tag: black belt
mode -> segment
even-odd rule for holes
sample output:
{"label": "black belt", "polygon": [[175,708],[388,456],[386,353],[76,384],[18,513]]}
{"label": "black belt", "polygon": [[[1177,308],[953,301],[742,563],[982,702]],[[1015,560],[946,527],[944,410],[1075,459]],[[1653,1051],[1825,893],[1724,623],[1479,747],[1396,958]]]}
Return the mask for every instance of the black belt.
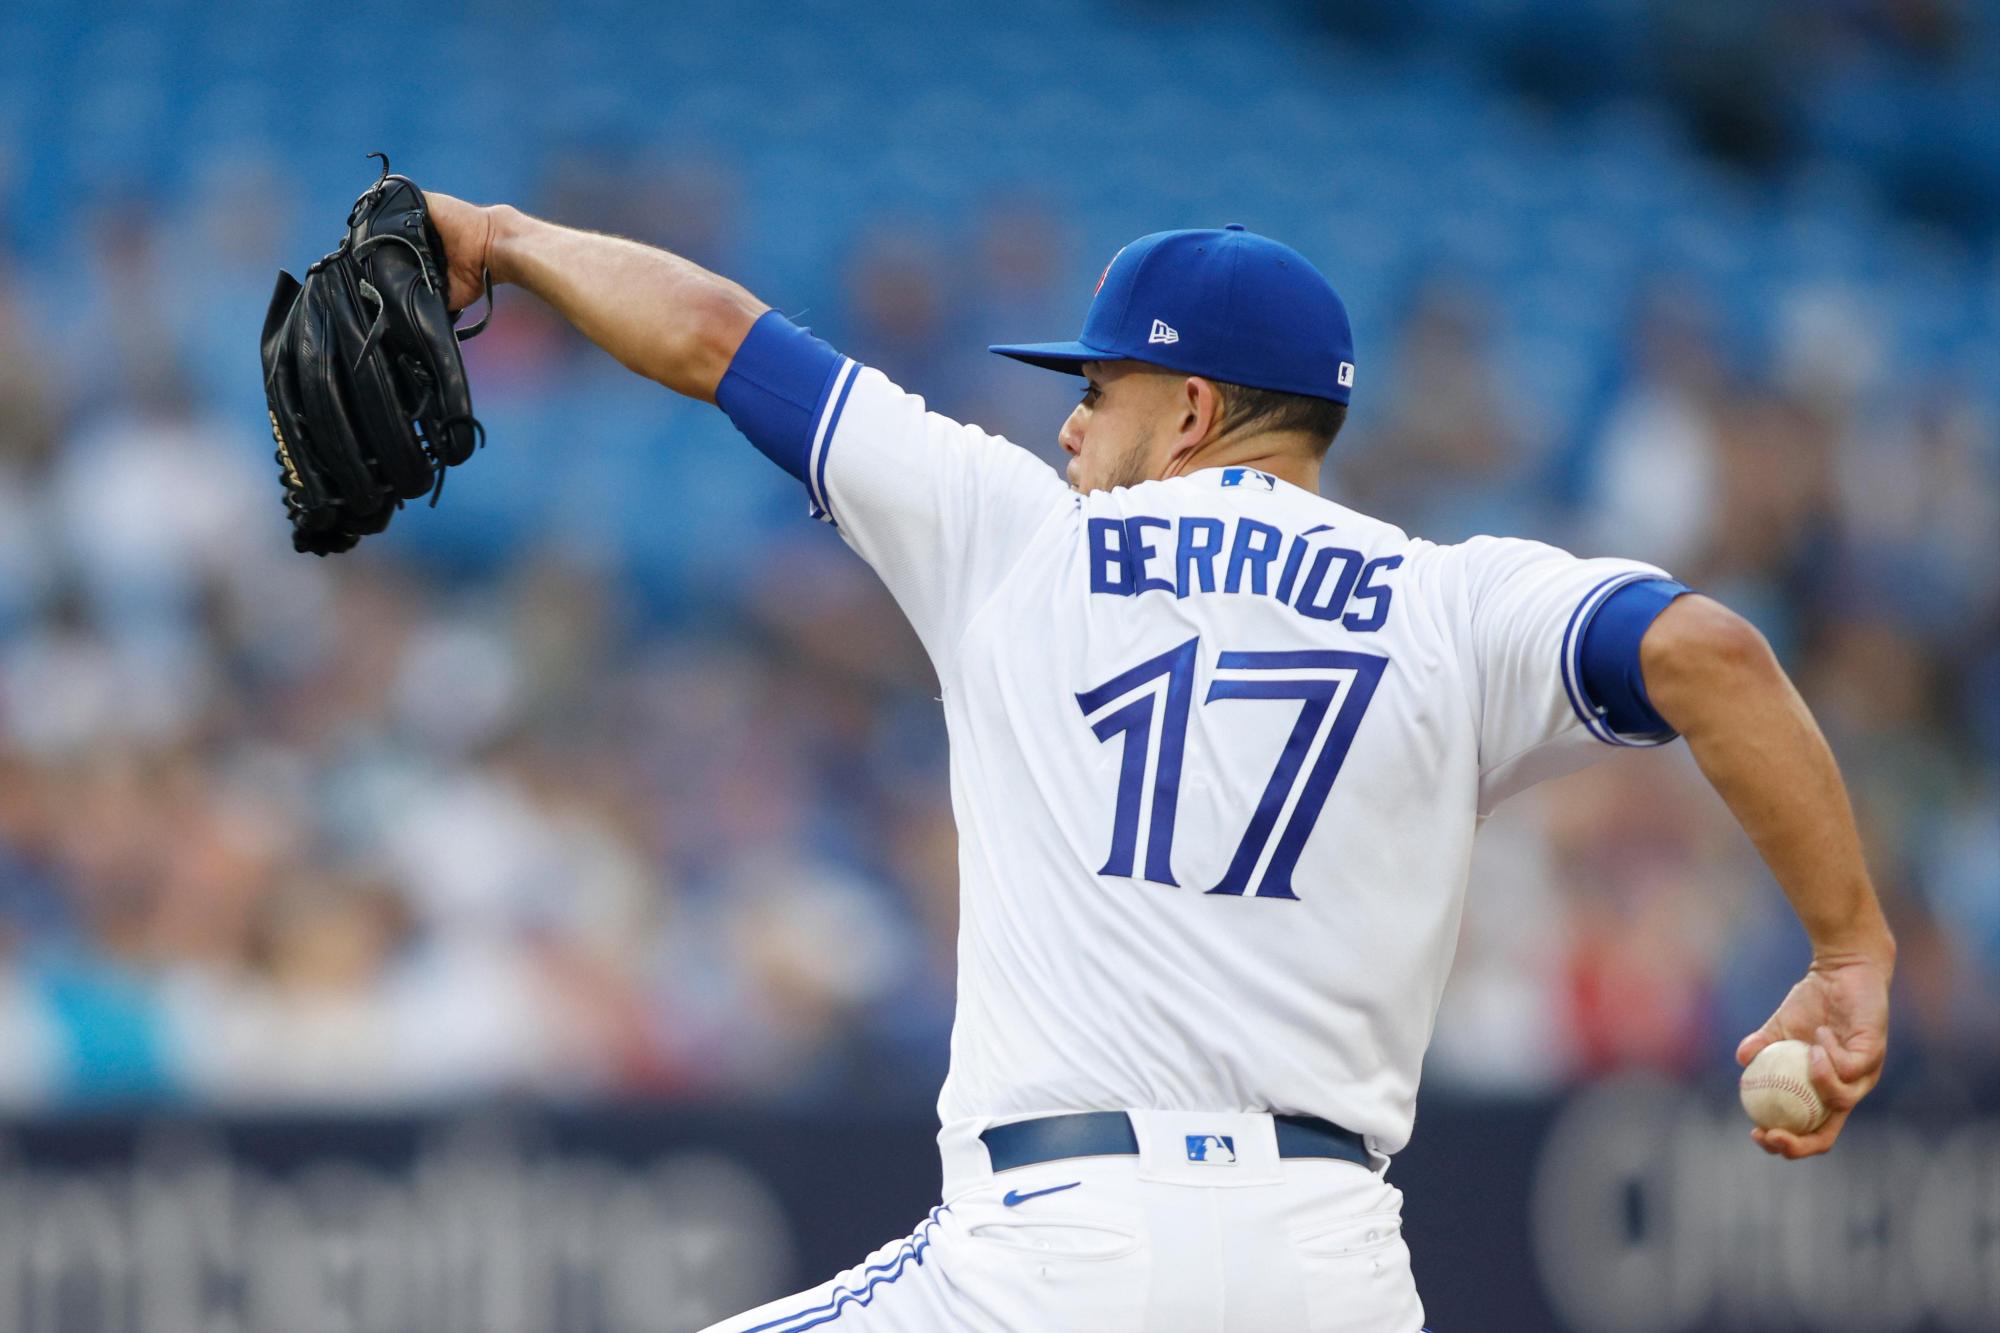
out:
{"label": "black belt", "polygon": [[[1138,1155],[1138,1141],[1129,1116],[1122,1110],[1058,1115],[991,1126],[981,1133],[994,1173],[1067,1158]],[[1373,1169],[1371,1157],[1360,1135],[1325,1120],[1310,1116],[1273,1114],[1279,1158],[1312,1158],[1344,1160]],[[1192,1141],[1210,1137],[1198,1135],[1191,1139],[1190,1158],[1196,1161]]]}

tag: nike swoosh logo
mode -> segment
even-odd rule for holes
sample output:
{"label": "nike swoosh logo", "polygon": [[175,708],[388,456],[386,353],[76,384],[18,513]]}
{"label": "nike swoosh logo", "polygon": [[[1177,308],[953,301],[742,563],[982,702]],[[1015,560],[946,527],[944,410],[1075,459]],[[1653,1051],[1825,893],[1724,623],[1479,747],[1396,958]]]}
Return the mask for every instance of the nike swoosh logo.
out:
{"label": "nike swoosh logo", "polygon": [[1002,1203],[1008,1207],[1014,1207],[1028,1200],[1050,1194],[1075,1188],[1081,1184],[1081,1180],[1070,1183],[1024,1193],[1010,1190],[1003,1197]]}

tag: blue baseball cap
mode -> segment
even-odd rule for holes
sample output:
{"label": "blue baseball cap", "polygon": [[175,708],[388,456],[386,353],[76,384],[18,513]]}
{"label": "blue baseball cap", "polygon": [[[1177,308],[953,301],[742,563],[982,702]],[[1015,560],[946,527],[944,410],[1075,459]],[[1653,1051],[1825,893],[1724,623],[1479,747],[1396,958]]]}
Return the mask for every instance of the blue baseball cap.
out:
{"label": "blue baseball cap", "polygon": [[1119,250],[1103,273],[1077,341],[990,346],[990,351],[1037,366],[1080,375],[1083,362],[1133,360],[1225,382],[1349,403],[1354,375],[1352,334],[1345,305],[1325,277],[1296,250],[1233,224],[1221,229],[1163,231],[1142,237]]}

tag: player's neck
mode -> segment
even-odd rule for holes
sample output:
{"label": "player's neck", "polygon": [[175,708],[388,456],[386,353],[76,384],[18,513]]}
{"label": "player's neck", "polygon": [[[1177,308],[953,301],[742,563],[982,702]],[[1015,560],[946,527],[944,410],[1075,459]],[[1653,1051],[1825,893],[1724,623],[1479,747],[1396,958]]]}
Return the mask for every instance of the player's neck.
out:
{"label": "player's neck", "polygon": [[1320,459],[1309,452],[1293,436],[1265,433],[1240,438],[1218,440],[1170,460],[1162,480],[1220,467],[1245,467],[1266,473],[1297,487],[1318,494],[1320,482]]}

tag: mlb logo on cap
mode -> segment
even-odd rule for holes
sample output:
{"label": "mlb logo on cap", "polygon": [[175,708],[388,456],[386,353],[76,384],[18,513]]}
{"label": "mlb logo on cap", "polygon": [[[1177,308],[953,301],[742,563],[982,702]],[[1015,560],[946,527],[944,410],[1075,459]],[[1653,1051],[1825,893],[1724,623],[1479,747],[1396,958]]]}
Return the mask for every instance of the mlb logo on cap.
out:
{"label": "mlb logo on cap", "polygon": [[1292,248],[1233,224],[1221,229],[1159,232],[1134,240],[1115,254],[1099,282],[1079,337],[1071,342],[993,345],[993,352],[1046,368],[1077,374],[1085,362],[1131,360],[1234,384],[1349,403],[1355,374],[1352,334],[1344,303],[1319,270]]}

